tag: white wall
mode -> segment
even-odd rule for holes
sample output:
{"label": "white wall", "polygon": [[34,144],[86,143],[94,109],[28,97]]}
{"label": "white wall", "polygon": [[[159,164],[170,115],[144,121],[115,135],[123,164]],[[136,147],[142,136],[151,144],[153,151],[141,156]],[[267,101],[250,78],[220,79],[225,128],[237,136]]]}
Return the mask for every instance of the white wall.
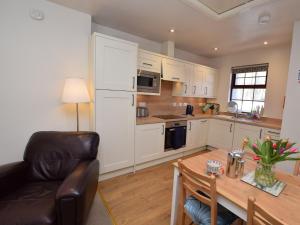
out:
{"label": "white wall", "polygon": [[[93,23],[92,24],[92,32],[97,32],[112,36],[126,40],[138,43],[139,44],[139,48],[150,51],[158,53],[162,53],[162,43],[157,42],[147,39],[128,33],[107,27]],[[196,63],[203,64],[201,65],[213,66],[212,61],[211,59],[206,57],[197,55],[186,51],[175,48],[175,57],[181,59]]]}
{"label": "white wall", "polygon": [[[31,134],[39,130],[76,130],[74,105],[62,105],[61,96],[65,77],[72,76],[88,77],[88,47],[91,30],[91,16],[42,0],[0,0],[0,25],[1,29],[0,44],[0,73],[1,77],[0,88],[0,100],[1,104],[0,115],[0,164],[22,159],[25,146]],[[81,130],[89,129],[88,105],[81,106]],[[29,16],[29,11],[32,7],[43,10],[46,17],[44,21],[34,21]]]}
{"label": "white wall", "polygon": [[[300,21],[297,21],[294,26],[293,39],[291,53],[288,79],[287,83],[286,100],[286,105],[284,110],[282,127],[281,134],[281,138],[290,138],[290,141],[297,143],[297,147],[300,147],[300,130],[299,126],[300,104],[299,106],[300,98],[300,84],[298,80],[298,76],[300,72]],[[284,162],[279,166],[289,172],[293,171],[294,163],[290,162]]]}
{"label": "white wall", "polygon": [[269,63],[269,69],[268,78],[264,116],[274,118],[282,118],[284,100],[288,70],[290,51],[290,45],[288,44],[272,47],[268,47],[242,52],[237,53],[225,56],[214,59],[214,63],[219,69],[219,78],[218,93],[216,101],[221,104],[221,111],[226,111],[227,103],[229,99],[231,76],[231,68],[235,66],[251,65],[252,64]]}

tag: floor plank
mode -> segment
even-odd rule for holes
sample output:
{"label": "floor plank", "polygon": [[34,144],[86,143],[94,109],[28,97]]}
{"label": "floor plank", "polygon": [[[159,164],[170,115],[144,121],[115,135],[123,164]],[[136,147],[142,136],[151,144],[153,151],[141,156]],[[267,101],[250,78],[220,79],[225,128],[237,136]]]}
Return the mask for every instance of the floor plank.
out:
{"label": "floor plank", "polygon": [[139,171],[134,174],[125,175],[110,179],[99,183],[99,191],[105,200],[114,219],[117,224],[115,225],[166,225],[170,224],[171,201],[172,197],[173,169],[173,161]]}

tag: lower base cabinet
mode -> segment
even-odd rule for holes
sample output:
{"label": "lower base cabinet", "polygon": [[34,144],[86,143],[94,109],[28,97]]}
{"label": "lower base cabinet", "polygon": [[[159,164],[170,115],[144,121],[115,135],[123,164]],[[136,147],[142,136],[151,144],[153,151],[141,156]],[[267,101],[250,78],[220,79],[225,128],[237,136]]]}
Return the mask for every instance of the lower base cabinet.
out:
{"label": "lower base cabinet", "polygon": [[208,131],[208,120],[189,120],[187,124],[187,140],[186,149],[188,150],[202,147],[206,145],[207,145]]}
{"label": "lower base cabinet", "polygon": [[255,143],[257,140],[261,140],[262,138],[263,132],[263,128],[256,126],[249,125],[236,123],[235,125],[234,136],[233,144],[233,148],[241,148],[243,143],[243,141],[245,138],[249,138],[251,141]]}
{"label": "lower base cabinet", "polygon": [[165,123],[159,123],[157,124],[152,124],[138,125],[136,126],[135,135],[135,163],[137,164],[142,163],[160,158],[161,158],[164,152],[165,132]]}
{"label": "lower base cabinet", "polygon": [[217,148],[231,149],[232,148],[232,144],[234,132],[234,122],[212,119],[210,122],[209,130],[208,145]]}

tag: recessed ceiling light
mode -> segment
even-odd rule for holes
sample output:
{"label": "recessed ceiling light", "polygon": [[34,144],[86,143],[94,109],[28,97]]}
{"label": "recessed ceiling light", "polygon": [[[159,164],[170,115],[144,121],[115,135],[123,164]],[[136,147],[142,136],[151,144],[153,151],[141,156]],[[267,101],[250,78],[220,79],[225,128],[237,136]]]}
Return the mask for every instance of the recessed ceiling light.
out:
{"label": "recessed ceiling light", "polygon": [[170,32],[173,33],[175,32],[175,29],[170,29]]}
{"label": "recessed ceiling light", "polygon": [[264,41],[264,45],[268,45],[268,42],[266,41]]}
{"label": "recessed ceiling light", "polygon": [[214,51],[218,51],[219,50],[216,46],[214,49]]}

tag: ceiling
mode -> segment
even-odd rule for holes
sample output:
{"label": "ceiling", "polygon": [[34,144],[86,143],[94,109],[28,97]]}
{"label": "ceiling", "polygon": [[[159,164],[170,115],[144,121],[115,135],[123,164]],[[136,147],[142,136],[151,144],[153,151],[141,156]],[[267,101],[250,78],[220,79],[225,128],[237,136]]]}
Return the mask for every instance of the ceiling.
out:
{"label": "ceiling", "polygon": [[[273,0],[266,3],[243,10],[236,14],[221,19],[217,19],[184,3],[184,0],[76,0],[51,0],[51,1],[88,13],[93,16],[93,21],[99,24],[143,37],[155,41],[162,42],[168,40],[174,40],[177,48],[195,53],[195,54],[212,57],[255,48],[267,47],[284,43],[290,43],[292,36],[293,22],[300,19],[300,0]],[[262,25],[258,23],[258,17],[263,13],[271,14],[271,20],[268,24]],[[263,46],[263,41],[269,41],[269,46]],[[174,28],[176,33],[169,33],[170,28]],[[237,0],[225,0],[236,2],[246,2]],[[214,51],[214,47],[218,47],[219,51]]]}

